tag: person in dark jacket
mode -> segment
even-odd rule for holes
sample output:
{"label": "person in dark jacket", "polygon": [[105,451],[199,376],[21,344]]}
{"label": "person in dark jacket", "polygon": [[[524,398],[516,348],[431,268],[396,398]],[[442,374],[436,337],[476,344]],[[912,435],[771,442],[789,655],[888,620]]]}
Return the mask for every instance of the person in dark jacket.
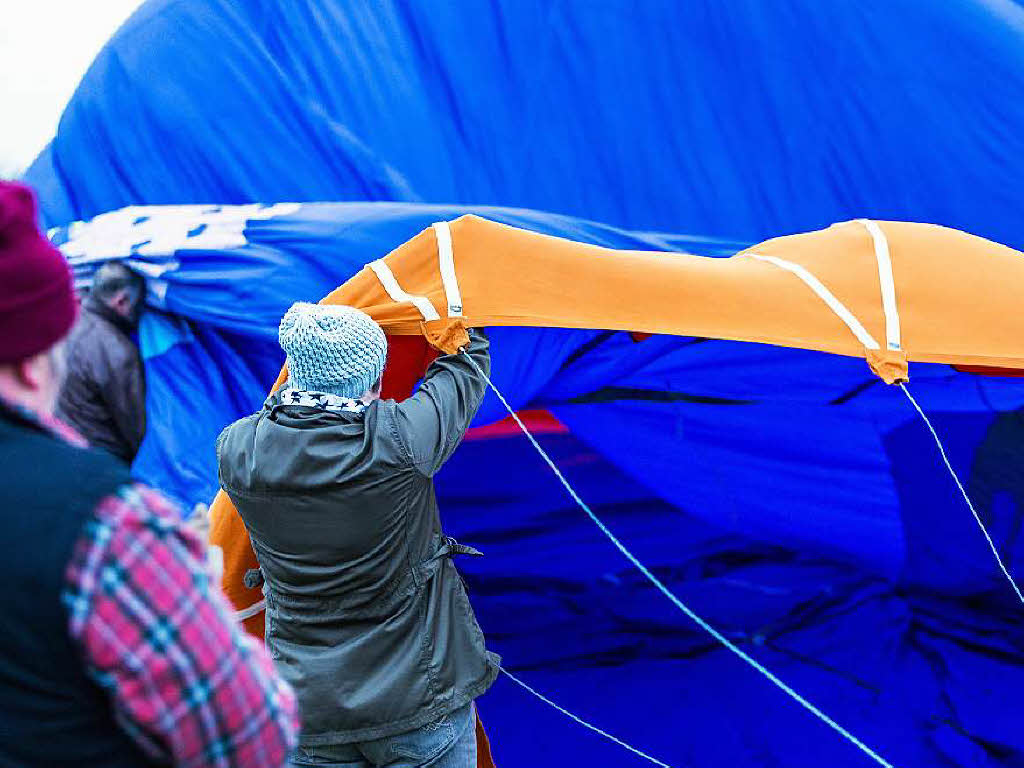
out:
{"label": "person in dark jacket", "polygon": [[459,444],[485,393],[486,382],[473,370],[469,357],[485,372],[489,371],[488,341],[481,331],[472,331],[464,353],[441,357],[431,365],[416,394],[401,403],[379,399],[380,380],[386,358],[386,338],[379,326],[357,308],[298,303],[283,317],[279,336],[290,369],[287,384],[268,399],[261,411],[228,427],[218,439],[220,481],[249,530],[265,583],[268,649],[298,696],[303,725],[295,766],[471,768],[477,764],[473,701],[487,690],[499,672],[499,658],[488,651],[452,557],[480,553],[442,534],[432,478]]}
{"label": "person in dark jacket", "polygon": [[0,182],[0,583],[0,617],[0,765],[27,768],[141,768],[158,765],[194,768],[281,768],[289,758],[298,731],[295,698],[260,645],[241,631],[207,566],[203,544],[180,523],[180,511],[153,489],[133,482],[125,466],[108,453],[88,448],[81,436],[53,416],[64,366],[63,344],[78,310],[69,269],[61,254],[37,231],[32,193],[20,184]]}
{"label": "person in dark jacket", "polygon": [[84,302],[82,314],[67,342],[67,375],[58,406],[58,415],[86,438],[91,445],[106,450],[128,465],[134,460],[145,433],[145,394],[143,364],[138,349],[131,336],[137,326],[146,287],[142,277],[119,262],[104,264],[97,272],[90,291]]}

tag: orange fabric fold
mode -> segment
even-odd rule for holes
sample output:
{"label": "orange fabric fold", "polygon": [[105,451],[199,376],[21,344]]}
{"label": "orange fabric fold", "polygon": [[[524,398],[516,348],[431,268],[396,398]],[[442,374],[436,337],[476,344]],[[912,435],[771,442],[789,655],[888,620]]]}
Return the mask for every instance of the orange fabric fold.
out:
{"label": "orange fabric fold", "polygon": [[[465,327],[518,326],[617,330],[757,342],[865,358],[874,372],[889,383],[907,379],[907,361],[1024,370],[1024,315],[1019,308],[1024,285],[1024,254],[979,237],[935,225],[900,222],[877,222],[888,241],[901,331],[901,349],[888,349],[879,270],[873,239],[862,222],[845,222],[822,230],[772,239],[724,260],[676,253],[614,250],[538,234],[468,215],[450,223],[456,276],[462,299],[462,317],[449,318],[435,232],[428,228],[383,258],[403,291],[428,299],[442,319],[426,322],[414,303],[392,300],[375,272],[366,267],[324,299],[324,303],[355,305],[370,314],[390,336],[421,335],[437,348],[452,354],[466,341]],[[211,541],[225,550],[224,589],[238,610],[262,598],[257,590],[247,590],[242,582],[246,570],[257,566],[244,527],[228,498],[219,494],[211,510]],[[880,347],[867,350],[835,312],[795,274],[754,256],[781,259],[809,271],[844,305]],[[262,613],[245,623],[249,631],[262,635]]]}

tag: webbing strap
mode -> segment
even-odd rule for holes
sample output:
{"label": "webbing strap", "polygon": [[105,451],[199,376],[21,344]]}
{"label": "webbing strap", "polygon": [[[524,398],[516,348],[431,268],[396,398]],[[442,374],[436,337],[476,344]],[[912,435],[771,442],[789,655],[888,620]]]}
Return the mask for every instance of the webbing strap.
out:
{"label": "webbing strap", "polygon": [[235,616],[238,621],[243,621],[253,617],[266,609],[266,600],[261,598],[261,600],[244,609],[235,612]]}
{"label": "webbing strap", "polygon": [[798,277],[843,321],[858,340],[866,349],[877,350],[881,347],[860,322],[834,294],[810,272],[802,266],[779,258],[755,253],[746,253],[752,258],[769,263],[790,272]]}
{"label": "webbing strap", "polygon": [[432,224],[437,241],[438,249],[439,267],[446,298],[448,317],[463,317],[463,305],[455,268],[451,231],[448,221],[443,221]]}
{"label": "webbing strap", "polygon": [[439,320],[440,316],[428,298],[409,294],[401,288],[387,264],[382,260],[377,260],[368,265],[378,278],[391,299],[396,302],[408,302],[413,304],[419,311],[424,321],[432,321]]}
{"label": "webbing strap", "polygon": [[866,219],[856,220],[865,226],[872,238],[878,270],[882,301],[886,325],[887,349],[894,351],[901,351],[901,336],[900,319],[897,306],[895,288],[890,251],[887,239],[880,226],[874,221]]}

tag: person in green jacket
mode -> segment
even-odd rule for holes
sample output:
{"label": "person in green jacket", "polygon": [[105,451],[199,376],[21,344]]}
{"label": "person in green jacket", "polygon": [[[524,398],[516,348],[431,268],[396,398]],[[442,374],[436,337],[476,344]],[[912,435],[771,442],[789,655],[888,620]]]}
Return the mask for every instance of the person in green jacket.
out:
{"label": "person in green jacket", "polygon": [[283,677],[295,688],[304,725],[294,766],[469,768],[476,765],[474,700],[486,691],[499,673],[500,658],[488,651],[452,557],[480,553],[442,534],[432,478],[460,443],[483,398],[487,384],[470,361],[489,374],[488,338],[480,331],[471,331],[469,344],[458,354],[439,357],[430,367],[416,393],[403,402],[380,399],[380,385],[386,357],[386,336],[371,318],[356,308],[297,303],[283,316],[278,335],[290,370],[286,385],[267,399],[261,411],[228,427],[218,440],[219,481],[246,524],[260,565],[267,605],[266,644]]}

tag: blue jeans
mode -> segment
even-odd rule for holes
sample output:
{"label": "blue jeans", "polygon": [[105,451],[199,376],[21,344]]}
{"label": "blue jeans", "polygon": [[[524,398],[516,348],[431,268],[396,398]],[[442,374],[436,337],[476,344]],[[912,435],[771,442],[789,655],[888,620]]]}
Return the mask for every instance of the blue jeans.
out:
{"label": "blue jeans", "polygon": [[297,768],[316,766],[320,768],[475,768],[477,761],[475,714],[474,707],[471,703],[437,721],[412,731],[367,742],[329,746],[299,747],[291,761],[291,765]]}

